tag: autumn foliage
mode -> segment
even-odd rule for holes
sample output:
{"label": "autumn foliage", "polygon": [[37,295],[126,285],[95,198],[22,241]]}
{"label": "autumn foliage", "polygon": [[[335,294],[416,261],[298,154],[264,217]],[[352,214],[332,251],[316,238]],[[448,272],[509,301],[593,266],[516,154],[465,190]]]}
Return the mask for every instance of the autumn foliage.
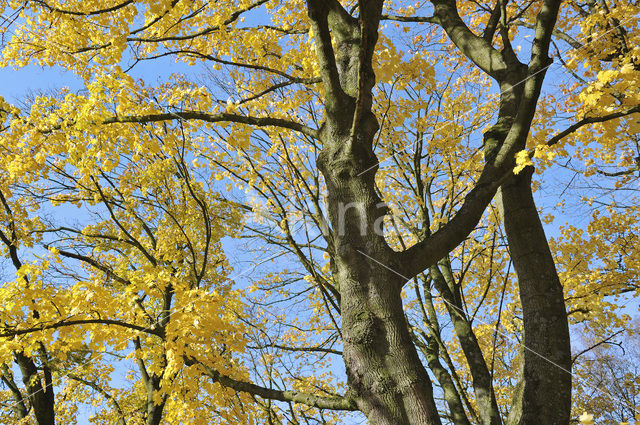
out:
{"label": "autumn foliage", "polygon": [[0,423],[5,424],[343,424],[366,422],[376,425],[458,424],[574,424],[582,412],[596,412],[596,424],[632,422],[640,403],[637,303],[640,287],[640,52],[639,3],[631,1],[517,0],[476,1],[200,0],[0,0],[1,70],[29,77],[37,68],[52,79],[25,83],[33,89],[12,96],[0,88],[0,377]]}

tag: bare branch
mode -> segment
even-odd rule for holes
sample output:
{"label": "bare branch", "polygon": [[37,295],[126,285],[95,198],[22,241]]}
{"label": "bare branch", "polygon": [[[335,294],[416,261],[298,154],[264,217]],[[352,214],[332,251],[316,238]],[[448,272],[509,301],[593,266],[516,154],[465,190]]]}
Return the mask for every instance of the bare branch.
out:
{"label": "bare branch", "polygon": [[78,16],[90,16],[113,12],[134,3],[134,0],[127,0],[122,3],[106,8],[88,12],[80,12],[72,10],[67,10],[54,7],[41,0],[34,1],[47,9],[51,11],[63,14]]}
{"label": "bare branch", "polygon": [[575,123],[566,129],[558,133],[546,142],[546,146],[553,146],[565,137],[569,135],[588,124],[599,123],[622,117],[640,112],[640,105],[635,105],[637,106],[620,111],[597,117],[586,117]]}

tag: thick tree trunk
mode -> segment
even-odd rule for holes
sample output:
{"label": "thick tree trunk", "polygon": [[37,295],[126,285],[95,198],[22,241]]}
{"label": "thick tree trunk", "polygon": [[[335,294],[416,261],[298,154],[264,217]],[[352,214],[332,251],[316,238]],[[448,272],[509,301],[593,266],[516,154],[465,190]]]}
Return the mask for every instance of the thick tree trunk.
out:
{"label": "thick tree trunk", "polygon": [[523,388],[520,425],[569,425],[571,402],[571,373],[570,338],[562,288],[534,201],[531,189],[532,168],[530,167],[519,174],[512,177],[501,189],[501,199],[504,215],[504,221],[511,255],[518,278],[519,289],[523,312],[524,334],[524,365]]}
{"label": "thick tree trunk", "polygon": [[358,270],[371,276],[365,282],[352,280],[343,283],[342,309],[344,344],[344,357],[350,386],[356,393],[357,405],[365,414],[372,425],[394,425],[441,424],[433,397],[431,382],[427,373],[419,359],[407,327],[399,291],[399,279],[364,260]]}
{"label": "thick tree trunk", "polygon": [[55,425],[54,395],[53,384],[50,372],[46,364],[43,368],[44,382],[38,372],[38,368],[33,359],[21,353],[15,353],[15,360],[21,371],[23,382],[27,392],[27,397],[31,404],[38,425]]}
{"label": "thick tree trunk", "polygon": [[394,253],[384,239],[379,225],[387,211],[377,194],[375,183],[378,160],[372,150],[373,140],[379,126],[372,110],[372,89],[375,84],[372,60],[378,35],[377,30],[383,4],[381,0],[360,0],[360,17],[354,18],[335,0],[307,0],[308,10],[315,36],[317,57],[325,90],[326,119],[321,131],[323,148],[318,159],[318,165],[326,180],[329,215],[334,233],[336,266],[335,281],[339,284],[344,345],[343,354],[351,392],[358,406],[373,425],[439,425],[440,421],[433,397],[431,381],[419,358],[410,334],[402,306],[401,289],[406,280],[396,271],[401,269],[394,261]]}
{"label": "thick tree trunk", "polygon": [[[351,391],[359,408],[373,425],[439,425],[440,421],[433,397],[432,383],[419,358],[410,334],[402,306],[401,290],[405,280],[397,271],[399,267],[394,261],[394,253],[387,244],[379,228],[380,221],[387,211],[376,193],[374,179],[377,159],[370,148],[370,142],[377,129],[375,117],[370,113],[365,116],[355,143],[347,128],[327,123],[324,146],[318,162],[327,182],[329,213],[335,234],[337,275],[341,296],[341,308],[344,345],[343,354]],[[363,138],[370,138],[365,144]]]}
{"label": "thick tree trunk", "polygon": [[[407,280],[431,266],[464,238],[476,225],[497,187],[496,178],[505,174],[519,145],[524,144],[530,127],[547,63],[548,42],[559,4],[558,0],[547,0],[539,14],[531,63],[529,69],[514,56],[494,49],[489,42],[473,34],[457,14],[455,0],[435,1],[435,16],[452,39],[471,60],[500,83],[502,89],[498,123],[485,135],[485,157],[487,164],[476,187],[470,192],[461,210],[445,228],[399,255],[392,251],[382,236],[380,224],[387,211],[377,194],[374,181],[378,162],[371,144],[379,126],[372,111],[372,89],[375,83],[372,61],[383,2],[379,0],[358,1],[360,15],[356,19],[335,0],[307,0],[309,16],[315,36],[317,58],[325,93],[326,119],[320,132],[323,147],[317,162],[326,180],[329,214],[334,233],[335,280],[339,286],[344,344],[343,355],[351,390],[359,408],[373,425],[423,425],[440,424],[429,377],[419,358],[406,323],[400,294],[402,286]],[[540,352],[565,364],[565,338],[568,346],[568,334],[562,301],[562,293],[533,202],[518,198],[520,190],[505,189],[510,219],[508,226],[514,245],[514,261],[521,281],[525,311],[525,336]],[[551,423],[565,423],[555,418],[564,418],[565,396],[559,397],[547,406],[541,405],[558,390],[569,394],[564,376],[535,377],[536,373],[551,373],[547,363],[542,363],[526,355],[523,423],[529,423],[533,413],[556,407],[563,413],[548,415]],[[483,422],[494,425],[500,422],[491,391],[490,377],[477,358],[476,393],[484,411]],[[465,346],[470,354],[475,346],[470,333]],[[543,341],[542,335],[560,337],[560,343]],[[460,324],[457,328],[463,335],[469,331]],[[532,250],[524,241],[532,237]],[[560,388],[548,388],[549,383],[559,384]],[[540,275],[545,282],[537,288]],[[544,395],[535,395],[536,390],[545,391]],[[549,325],[562,328],[551,331]],[[526,74],[531,77],[520,84]],[[523,204],[526,212],[519,216]]]}

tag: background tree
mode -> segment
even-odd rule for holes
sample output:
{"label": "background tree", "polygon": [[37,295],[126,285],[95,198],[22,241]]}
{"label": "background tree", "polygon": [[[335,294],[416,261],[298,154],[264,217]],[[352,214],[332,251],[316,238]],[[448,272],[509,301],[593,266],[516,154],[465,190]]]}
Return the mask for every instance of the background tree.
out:
{"label": "background tree", "polygon": [[[586,353],[576,353],[575,361],[578,355],[587,357],[580,362],[581,367],[577,371],[585,381],[595,385],[595,387],[586,386],[577,392],[576,404],[581,404],[581,408],[590,412],[600,419],[598,423],[609,423],[614,424],[633,421],[638,411],[638,393],[640,389],[638,382],[638,362],[637,341],[638,335],[637,320],[625,333],[621,332],[619,336],[597,341],[587,341],[587,348],[594,347]],[[599,387],[600,391],[594,389]]]}

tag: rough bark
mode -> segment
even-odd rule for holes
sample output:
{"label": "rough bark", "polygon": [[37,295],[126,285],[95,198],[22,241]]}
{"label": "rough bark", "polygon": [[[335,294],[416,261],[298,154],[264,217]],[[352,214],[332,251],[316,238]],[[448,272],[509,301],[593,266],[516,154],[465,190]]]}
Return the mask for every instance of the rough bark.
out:
{"label": "rough bark", "polygon": [[[518,423],[522,425],[537,424],[564,425],[569,423],[571,403],[571,361],[569,332],[562,288],[541,222],[536,208],[531,189],[531,168],[520,174],[512,177],[501,188],[501,199],[507,236],[513,262],[518,278],[519,292],[523,310],[524,338],[524,364],[521,413]],[[547,0],[542,5],[536,22],[535,35],[528,73],[529,77],[524,86],[521,110],[534,110],[541,88],[542,78],[534,78],[544,73],[551,61],[548,56],[549,43],[556,20],[560,4],[559,0]],[[525,149],[525,139],[515,144],[518,149]],[[530,126],[531,121],[523,120],[521,125]]]}
{"label": "rough bark", "polygon": [[376,425],[441,424],[433,397],[431,381],[419,358],[406,323],[400,294],[404,279],[391,269],[399,268],[392,260],[394,254],[376,227],[386,211],[376,191],[374,179],[378,161],[373,151],[373,139],[379,125],[371,109],[372,97],[371,90],[376,81],[371,64],[383,1],[360,2],[360,19],[352,18],[336,1],[308,1],[309,14],[316,37],[316,49],[325,86],[327,118],[321,133],[323,148],[319,156],[318,165],[326,180],[329,215],[336,234],[336,279],[339,283],[344,344],[343,353],[349,384],[358,408]]}
{"label": "rough bark", "polygon": [[534,201],[531,190],[531,169],[514,177],[501,188],[501,194],[505,227],[513,262],[518,278],[519,292],[523,310],[524,324],[524,364],[521,414],[518,424],[557,425],[569,423],[571,404],[571,363],[570,340],[562,287],[559,280],[555,266]]}
{"label": "rough bark", "polygon": [[[325,130],[327,134],[318,164],[327,182],[330,218],[337,232],[336,242],[337,274],[341,295],[342,328],[344,343],[343,353],[350,387],[354,391],[357,405],[374,425],[439,424],[440,420],[435,406],[430,379],[418,356],[406,323],[400,293],[404,279],[391,269],[400,268],[393,261],[394,254],[375,227],[386,211],[376,193],[373,173],[363,172],[376,166],[377,160],[371,149],[371,142],[377,128],[374,115],[368,113],[353,145],[349,129],[328,121]],[[362,142],[366,136],[368,145]]]}
{"label": "rough bark", "polygon": [[[406,325],[399,291],[401,280],[373,262],[354,257],[348,259],[342,258],[340,264],[344,345],[343,353],[350,385],[357,395],[356,402],[372,424],[439,424],[440,420],[434,403],[430,379],[419,359]],[[360,266],[355,268],[355,262],[359,262]]]}
{"label": "rough bark", "polygon": [[33,409],[34,414],[38,425],[55,425],[54,396],[53,384],[49,370],[45,365],[42,378],[38,372],[38,368],[33,359],[21,353],[17,353],[13,356],[21,371],[23,383],[27,392],[27,396]]}

